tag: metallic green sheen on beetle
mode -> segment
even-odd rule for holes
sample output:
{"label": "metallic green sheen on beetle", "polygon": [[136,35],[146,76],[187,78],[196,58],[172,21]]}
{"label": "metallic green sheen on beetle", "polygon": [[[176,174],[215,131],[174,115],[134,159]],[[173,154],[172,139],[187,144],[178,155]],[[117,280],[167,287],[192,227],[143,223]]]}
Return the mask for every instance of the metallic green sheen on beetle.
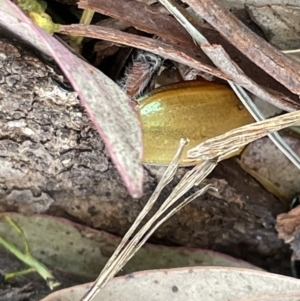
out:
{"label": "metallic green sheen on beetle", "polygon": [[170,163],[176,152],[181,138],[188,138],[190,141],[183,154],[180,166],[189,166],[184,161],[187,157],[187,150],[195,146],[208,139],[224,133],[235,128],[251,123],[253,119],[248,111],[244,108],[239,100],[232,90],[228,86],[208,82],[194,81],[178,84],[174,84],[163,87],[153,91],[145,97],[139,99],[137,110],[140,116],[142,127],[144,143],[143,163],[159,165],[166,165]]}

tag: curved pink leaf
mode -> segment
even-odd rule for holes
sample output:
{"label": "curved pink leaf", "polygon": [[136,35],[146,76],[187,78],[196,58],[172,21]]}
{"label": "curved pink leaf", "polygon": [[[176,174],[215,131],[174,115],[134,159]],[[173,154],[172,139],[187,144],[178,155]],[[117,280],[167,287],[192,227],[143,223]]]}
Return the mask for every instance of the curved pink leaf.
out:
{"label": "curved pink leaf", "polygon": [[130,105],[128,97],[113,81],[108,78],[97,69],[82,60],[67,49],[53,37],[34,25],[21,10],[8,0],[0,0],[0,25],[21,38],[29,43],[36,48],[54,58],[78,94],[82,103],[99,133],[107,146],[109,152],[129,191],[132,196],[137,197],[142,196],[143,169],[140,162],[142,151],[142,136],[140,128],[140,124],[136,113]]}

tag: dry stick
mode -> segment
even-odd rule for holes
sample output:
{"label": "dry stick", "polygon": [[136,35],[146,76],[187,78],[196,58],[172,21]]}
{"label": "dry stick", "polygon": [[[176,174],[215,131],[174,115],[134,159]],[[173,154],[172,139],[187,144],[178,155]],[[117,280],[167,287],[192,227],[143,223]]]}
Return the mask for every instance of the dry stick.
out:
{"label": "dry stick", "polygon": [[[231,59],[221,45],[214,46],[210,45],[206,38],[193,26],[187,18],[188,13],[180,9],[174,0],[160,0],[165,6],[187,30],[193,38],[201,47],[206,54],[213,62],[222,71],[231,77],[239,84],[245,85],[247,88],[258,96],[265,98],[269,96],[267,92],[261,88],[253,81],[246,76],[243,72]],[[263,115],[252,101],[245,91],[235,83],[228,81],[236,94],[252,115],[257,122],[265,119]],[[296,153],[288,146],[278,133],[272,133],[268,135],[274,143],[287,157],[296,167],[300,169],[300,159]]]}
{"label": "dry stick", "polygon": [[255,123],[244,126],[230,131],[224,134],[207,140],[201,144],[193,148],[188,151],[188,157],[191,161],[198,160],[202,161],[204,159],[208,160],[214,158],[219,158],[220,161],[224,156],[224,154],[230,153],[238,149],[242,146],[261,138],[269,133],[278,131],[284,128],[300,123],[300,111],[296,111]]}
{"label": "dry stick", "polygon": [[216,0],[182,0],[185,2],[198,14],[217,30],[231,43],[257,65],[295,94],[300,94],[300,63],[282,54],[281,51],[272,46],[254,33],[235,17]]}
{"label": "dry stick", "polygon": [[[92,38],[101,39],[145,50],[154,53],[167,59],[173,60],[196,69],[206,72],[220,78],[227,80],[232,80],[230,77],[216,68],[202,62],[198,60],[190,49],[177,45],[171,43],[167,41],[164,42],[131,34],[113,29],[94,25],[68,25],[66,26],[62,25],[59,29],[59,33],[71,34],[77,36],[84,36]],[[263,99],[274,105],[282,108],[287,111],[292,111],[300,108],[300,105],[278,92],[270,89],[268,92],[268,96]],[[241,85],[250,90],[254,87],[248,87],[246,82],[242,82]],[[256,83],[256,90],[259,87]]]}
{"label": "dry stick", "polygon": [[82,36],[110,41],[117,44],[121,44],[133,47],[154,53],[167,59],[173,60],[183,64],[206,72],[226,80],[230,79],[226,75],[213,66],[200,62],[194,54],[184,47],[179,45],[175,45],[167,41],[163,42],[150,38],[143,37],[113,29],[105,27],[93,25],[85,25],[75,24],[73,25],[61,25],[59,28],[59,33]]}
{"label": "dry stick", "polygon": [[[139,1],[119,0],[80,0],[78,4],[78,8],[91,9],[97,12],[111,17],[115,19],[120,20],[142,31],[154,34],[162,38],[178,42],[184,45],[189,46],[193,44],[192,39],[178,23],[170,16],[166,14],[162,14],[159,10]],[[134,10],[132,8],[134,4]]]}

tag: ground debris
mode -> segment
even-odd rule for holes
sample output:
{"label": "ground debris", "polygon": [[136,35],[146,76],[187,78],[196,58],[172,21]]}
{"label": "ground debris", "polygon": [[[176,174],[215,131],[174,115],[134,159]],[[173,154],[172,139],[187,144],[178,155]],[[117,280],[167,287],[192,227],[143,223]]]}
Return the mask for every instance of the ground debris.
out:
{"label": "ground debris", "polygon": [[0,288],[0,301],[25,301],[29,300],[30,296],[32,296],[33,292],[33,288],[30,282],[22,287],[12,287],[3,289],[1,290]]}

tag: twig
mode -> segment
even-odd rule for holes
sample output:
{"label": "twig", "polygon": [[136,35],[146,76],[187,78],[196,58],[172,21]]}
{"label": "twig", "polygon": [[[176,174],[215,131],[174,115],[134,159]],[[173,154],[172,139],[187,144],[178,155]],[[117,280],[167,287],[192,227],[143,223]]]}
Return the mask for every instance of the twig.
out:
{"label": "twig", "polygon": [[[193,49],[189,49],[180,45],[173,44],[167,41],[162,42],[162,41],[152,39],[138,36],[110,28],[92,25],[62,25],[59,29],[60,33],[76,35],[105,40],[141,49],[154,53],[167,59],[173,60],[196,69],[206,72],[220,78],[227,80],[233,80],[230,76],[214,67],[199,60],[195,54]],[[294,103],[291,99],[280,93],[269,88],[264,97],[264,99],[276,106],[279,104],[283,108],[288,111],[294,110],[300,108],[300,104]],[[241,83],[244,87],[248,89],[247,83]],[[249,87],[249,91],[254,88]]]}
{"label": "twig", "polygon": [[189,150],[188,151],[188,158],[192,161],[197,160],[201,160],[205,159],[207,160],[217,158],[220,160],[226,155],[235,151],[241,147],[251,142],[261,138],[269,133],[274,132],[293,125],[300,123],[300,111],[296,111],[255,123],[244,126],[230,131],[222,135],[209,139],[197,146]]}
{"label": "twig", "polygon": [[[251,99],[244,89],[231,82],[229,82],[229,83],[234,91],[239,97],[242,101],[244,105],[252,115],[256,121],[261,121],[265,120],[264,116],[263,115],[252,101]],[[268,136],[271,140],[281,151],[299,170],[300,168],[300,159],[299,157],[287,144],[277,132],[273,132],[275,133],[268,134]]]}
{"label": "twig", "polygon": [[[142,31],[154,34],[163,38],[175,41],[183,45],[190,46],[192,43],[192,39],[177,22],[173,18],[166,14],[163,14],[158,10],[142,2],[129,0],[119,0],[115,1],[99,0],[80,0],[78,4],[79,8],[87,9],[91,9],[97,12],[122,21]],[[133,5],[135,9],[132,9]]]}
{"label": "twig", "polygon": [[236,63],[233,62],[222,46],[218,45],[211,45],[208,43],[203,43],[201,46],[202,50],[206,53],[217,67],[231,78],[234,83],[244,87],[249,91],[264,100],[270,103],[283,110],[291,112],[300,108],[298,103],[286,97],[280,93],[277,93],[274,91],[271,93],[266,89],[257,84],[253,80],[246,76]]}
{"label": "twig", "polygon": [[60,25],[59,32],[63,34],[69,34],[78,36],[82,36],[109,41],[137,48],[154,53],[167,59],[173,60],[196,69],[204,71],[226,80],[229,79],[225,74],[214,67],[206,63],[200,62],[195,54],[184,46],[173,44],[167,41],[161,41],[131,34],[117,30],[105,27],[93,25],[85,25],[76,24],[72,25]]}
{"label": "twig", "polygon": [[236,47],[258,66],[285,86],[291,91],[296,94],[300,94],[300,64],[281,53],[281,51],[272,46],[254,33],[230,13],[227,9],[220,5],[218,0],[182,0],[185,2],[198,14],[216,29],[231,43]]}

